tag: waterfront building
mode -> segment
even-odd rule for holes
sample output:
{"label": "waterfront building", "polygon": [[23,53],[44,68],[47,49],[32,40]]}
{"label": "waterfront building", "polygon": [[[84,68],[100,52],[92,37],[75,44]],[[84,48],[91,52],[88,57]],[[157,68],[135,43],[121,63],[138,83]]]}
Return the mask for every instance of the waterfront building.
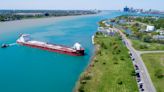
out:
{"label": "waterfront building", "polygon": [[164,35],[164,29],[158,29],[159,30],[155,31],[161,35]]}
{"label": "waterfront building", "polygon": [[146,31],[147,32],[151,32],[155,30],[155,27],[153,26],[147,25],[145,32]]}
{"label": "waterfront building", "polygon": [[99,26],[98,31],[104,34],[105,35],[111,36],[115,35],[116,32],[117,31],[112,28],[106,28],[100,27]]}
{"label": "waterfront building", "polygon": [[164,35],[155,35],[154,34],[153,39],[160,40],[164,40]]}

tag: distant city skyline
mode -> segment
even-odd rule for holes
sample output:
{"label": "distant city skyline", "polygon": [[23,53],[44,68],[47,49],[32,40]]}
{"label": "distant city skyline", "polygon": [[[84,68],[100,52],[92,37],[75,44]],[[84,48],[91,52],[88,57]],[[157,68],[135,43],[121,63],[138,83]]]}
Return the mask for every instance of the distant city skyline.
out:
{"label": "distant city skyline", "polygon": [[38,9],[55,10],[87,10],[93,9],[106,10],[122,10],[125,6],[137,8],[142,8],[147,10],[150,9],[160,10],[164,11],[164,6],[163,8],[164,2],[164,0],[100,0],[68,0],[70,1],[63,0],[57,1],[59,0],[48,0],[44,1],[38,0],[25,0],[27,1],[19,0],[7,0],[3,1],[1,0],[0,3],[0,9],[21,9],[25,10],[27,9],[31,10]]}

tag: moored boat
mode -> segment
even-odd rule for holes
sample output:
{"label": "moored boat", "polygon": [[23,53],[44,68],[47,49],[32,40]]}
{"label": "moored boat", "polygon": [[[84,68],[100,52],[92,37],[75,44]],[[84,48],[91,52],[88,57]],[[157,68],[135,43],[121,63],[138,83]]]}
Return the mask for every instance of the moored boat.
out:
{"label": "moored boat", "polygon": [[3,44],[2,43],[1,48],[6,48],[10,46],[7,44]]}
{"label": "moored boat", "polygon": [[29,34],[22,34],[18,40],[17,41],[18,44],[25,46],[27,46],[41,49],[54,52],[65,54],[76,56],[83,56],[84,54],[84,48],[82,48],[81,44],[77,43],[75,43],[73,47],[69,47],[61,45],[46,43],[48,42],[44,42],[33,40],[32,41]]}

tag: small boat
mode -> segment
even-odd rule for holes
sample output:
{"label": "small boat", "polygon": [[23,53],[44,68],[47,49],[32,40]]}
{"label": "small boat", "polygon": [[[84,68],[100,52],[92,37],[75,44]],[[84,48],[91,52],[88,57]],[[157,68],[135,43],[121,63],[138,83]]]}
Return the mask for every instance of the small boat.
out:
{"label": "small boat", "polygon": [[2,43],[1,48],[6,48],[10,46],[7,44],[3,44]]}

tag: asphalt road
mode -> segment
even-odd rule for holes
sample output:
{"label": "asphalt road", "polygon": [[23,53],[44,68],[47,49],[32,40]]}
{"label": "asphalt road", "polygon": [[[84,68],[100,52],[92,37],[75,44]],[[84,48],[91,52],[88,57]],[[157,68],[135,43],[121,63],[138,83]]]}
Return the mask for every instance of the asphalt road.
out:
{"label": "asphalt road", "polygon": [[151,53],[164,53],[164,51],[138,51],[138,53],[142,54]]}
{"label": "asphalt road", "polygon": [[134,64],[138,65],[140,73],[141,80],[143,83],[144,92],[156,92],[156,90],[152,82],[146,67],[140,55],[141,53],[140,52],[135,50],[132,45],[130,41],[125,35],[126,34],[123,34],[120,30],[115,28],[115,30],[117,30],[119,32],[123,39],[125,43],[125,44],[129,50],[132,54],[133,58],[135,58],[134,62],[133,60],[133,64]]}

